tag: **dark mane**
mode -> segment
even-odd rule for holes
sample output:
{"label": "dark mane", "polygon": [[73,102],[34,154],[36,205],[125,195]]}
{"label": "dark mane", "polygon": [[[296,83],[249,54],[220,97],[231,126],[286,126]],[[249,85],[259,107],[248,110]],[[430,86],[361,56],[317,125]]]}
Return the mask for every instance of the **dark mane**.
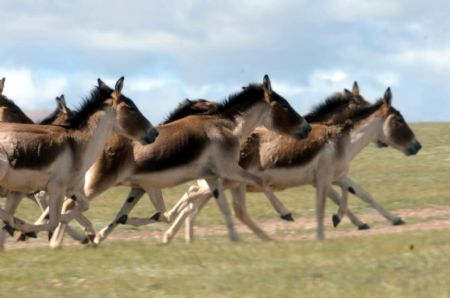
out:
{"label": "dark mane", "polygon": [[336,114],[348,107],[350,103],[357,100],[363,103],[369,104],[361,97],[359,95],[358,98],[350,92],[338,92],[326,98],[324,102],[320,103],[314,107],[312,111],[303,117],[310,123],[318,123],[327,121],[331,116]]}
{"label": "dark mane", "polygon": [[19,115],[20,113],[23,118],[22,120],[23,122],[21,123],[26,123],[30,124],[34,123],[19,107],[15,104],[13,100],[8,99],[5,95],[1,94],[0,95],[0,106],[7,107],[14,110],[14,108]]}
{"label": "dark mane", "polygon": [[349,116],[344,119],[340,119],[340,123],[344,123],[347,121],[345,120],[350,120],[353,124],[353,125],[362,120],[367,118],[380,109],[384,102],[383,99],[379,99],[373,104],[365,106],[360,107],[357,109],[351,112]]}
{"label": "dark mane", "polygon": [[[243,111],[247,109],[263,98],[264,94],[263,88],[261,84],[250,84],[241,91],[237,93],[231,95],[221,103],[219,105],[217,110],[210,114],[222,115],[227,118],[231,118],[239,114]],[[277,95],[274,91],[273,96]]]}
{"label": "dark mane", "polygon": [[43,125],[49,125],[53,123],[59,114],[59,110],[57,107],[52,113],[43,119],[38,122],[38,124]]}
{"label": "dark mane", "polygon": [[176,109],[174,110],[167,116],[162,124],[167,124],[169,123],[188,116],[191,115],[197,115],[199,114],[204,115],[213,113],[208,111],[202,110],[196,110],[191,107],[197,102],[197,100],[193,100],[185,99],[184,101],[180,102]]}
{"label": "dark mane", "polygon": [[73,116],[68,120],[70,128],[78,129],[85,126],[90,116],[103,108],[105,100],[106,100],[110,97],[112,90],[107,90],[97,87],[95,87],[91,92],[90,97],[86,98],[77,110],[73,111]]}
{"label": "dark mane", "polygon": [[15,103],[11,100],[9,99],[5,96],[1,94],[0,95],[0,106],[8,106],[15,105]]}

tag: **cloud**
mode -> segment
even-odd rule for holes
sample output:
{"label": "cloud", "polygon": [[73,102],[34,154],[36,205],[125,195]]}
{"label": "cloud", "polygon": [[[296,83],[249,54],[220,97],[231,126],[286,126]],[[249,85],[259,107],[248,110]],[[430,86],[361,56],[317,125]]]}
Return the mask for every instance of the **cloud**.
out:
{"label": "cloud", "polygon": [[392,57],[394,60],[406,65],[415,65],[428,68],[440,73],[444,72],[448,73],[450,70],[450,46],[446,48],[432,48],[412,49],[406,50],[402,52],[394,54]]}
{"label": "cloud", "polygon": [[[406,114],[414,115],[414,120],[435,120],[450,117],[450,110],[423,105],[425,101],[441,102],[450,98],[450,89],[445,81],[450,74],[450,20],[447,13],[449,6],[447,1],[439,0],[429,3],[417,0],[388,1],[328,0],[315,2],[288,0],[278,1],[234,0],[225,2],[194,0],[177,2],[176,8],[169,2],[136,0],[131,3],[120,1],[58,1],[42,0],[35,2],[0,0],[0,18],[5,26],[0,26],[1,48],[0,75],[7,76],[7,89],[25,107],[52,107],[54,97],[64,91],[74,106],[86,95],[99,77],[112,84],[123,74],[126,78],[126,90],[153,119],[160,119],[184,97],[221,99],[250,82],[259,82],[265,73],[270,74],[276,89],[303,110],[333,92],[350,87],[356,79],[369,98],[379,97],[387,86],[393,86],[403,108],[407,96],[415,106],[405,104]],[[416,113],[416,107],[423,110]]]}
{"label": "cloud", "polygon": [[4,94],[8,95],[9,98],[14,99],[17,104],[28,108],[37,108],[42,106],[42,104],[47,104],[50,99],[54,100],[56,96],[64,92],[68,85],[68,80],[63,76],[55,76],[39,78],[38,75],[31,70],[26,68],[4,68],[0,67],[0,74],[6,78]]}

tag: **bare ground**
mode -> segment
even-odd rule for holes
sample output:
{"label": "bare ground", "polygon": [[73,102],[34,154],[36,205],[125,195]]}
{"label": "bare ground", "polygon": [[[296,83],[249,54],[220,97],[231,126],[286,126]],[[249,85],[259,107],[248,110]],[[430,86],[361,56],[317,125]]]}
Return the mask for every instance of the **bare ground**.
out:
{"label": "bare ground", "polygon": [[[327,225],[326,238],[356,237],[364,237],[382,234],[390,234],[401,233],[411,231],[421,231],[450,230],[450,206],[434,206],[421,209],[402,209],[394,212],[406,221],[405,225],[397,226],[393,226],[375,211],[360,213],[357,215],[370,224],[371,230],[360,231],[355,228],[351,228],[349,222],[345,219],[341,225],[345,225],[345,227],[334,229],[332,228],[330,219],[328,219]],[[290,240],[315,239],[315,218],[307,217],[309,218],[297,218],[295,222],[286,222],[279,219],[273,219],[258,223],[274,240]],[[163,231],[134,230],[117,229],[109,238],[107,241],[112,241],[132,239],[161,239]],[[199,237],[218,236],[226,237],[227,232],[224,225],[209,225],[196,227],[195,232]],[[47,246],[47,242],[45,238],[39,238],[30,240],[26,242],[17,242],[12,239],[8,239],[6,246],[6,250]],[[243,224],[237,224],[237,229],[243,239],[255,238]],[[79,243],[72,240],[67,236],[65,238],[65,245],[80,245]],[[184,230],[183,227],[177,237],[183,237]]]}

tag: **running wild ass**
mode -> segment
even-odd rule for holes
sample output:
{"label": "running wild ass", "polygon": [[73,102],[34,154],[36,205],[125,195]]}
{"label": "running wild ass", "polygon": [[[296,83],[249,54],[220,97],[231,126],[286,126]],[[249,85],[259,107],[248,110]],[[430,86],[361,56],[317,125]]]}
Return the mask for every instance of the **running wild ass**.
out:
{"label": "running wild ass", "polygon": [[[48,126],[29,124],[23,124],[3,123],[0,128],[0,186],[19,192],[29,192],[39,190],[45,190],[49,197],[49,224],[35,225],[28,224],[8,214],[4,210],[0,210],[0,218],[8,225],[25,233],[29,232],[52,231],[56,227],[60,220],[67,220],[88,208],[88,201],[84,194],[83,187],[85,173],[101,153],[107,140],[114,131],[139,141],[143,144],[153,143],[157,135],[157,131],[139,111],[133,102],[122,94],[123,77],[117,81],[114,91],[99,79],[99,85],[92,91],[91,95],[69,121],[69,125],[65,127],[53,125]],[[61,216],[61,208],[65,194],[76,195],[77,205],[73,212]]]}
{"label": "running wild ass", "polygon": [[[262,180],[244,170],[238,165],[240,144],[257,126],[263,125],[280,133],[300,139],[306,137],[310,130],[310,126],[289,104],[285,99],[272,90],[270,78],[266,75],[263,80],[263,84],[251,84],[239,93],[232,96],[218,107],[216,111],[208,115],[195,115],[186,117],[170,123],[158,126],[159,136],[153,145],[143,146],[137,143],[132,143],[131,151],[126,153],[114,172],[105,172],[105,162],[98,162],[87,172],[85,190],[88,197],[99,193],[98,189],[103,190],[118,183],[132,185],[132,190],[114,221],[97,234],[95,242],[99,243],[106,238],[118,224],[127,223],[127,215],[145,190],[150,193],[156,189],[174,186],[189,181],[203,178],[212,190],[220,209],[224,215],[230,239],[234,240],[238,239],[224,194],[221,180],[242,181],[266,191],[266,187]],[[117,144],[108,149],[112,155],[118,154],[124,149],[123,144]],[[151,220],[159,220],[160,215],[158,212]]]}
{"label": "running wild ass", "polygon": [[[86,193],[89,200],[91,200],[96,196],[108,188],[114,185],[120,184],[120,180],[116,180],[118,174],[121,171],[125,161],[132,158],[133,146],[133,142],[127,138],[114,133],[108,141],[100,157],[92,169],[98,169],[95,165],[101,165],[103,175],[98,177],[102,180],[96,180],[92,185],[97,185],[94,192],[88,187]],[[199,114],[207,114],[216,111],[219,106],[217,103],[210,102],[203,99],[192,100],[186,99],[178,105],[178,107],[167,116],[163,124],[167,124],[190,115]],[[66,229],[71,236],[84,244],[88,244],[88,239],[84,236],[77,233],[68,225],[61,224],[57,229],[53,241],[55,243],[62,241],[63,234]],[[158,189],[152,189],[147,192],[152,202],[159,211],[165,211],[165,205],[162,199],[162,192]],[[145,190],[135,185],[130,189],[130,195],[139,192],[144,194]],[[48,210],[45,211],[35,224],[46,222],[48,214]],[[73,207],[73,201],[66,201],[65,209],[69,209]],[[68,114],[73,113],[64,105],[64,109],[60,109]],[[18,239],[22,241],[26,240],[26,236],[22,233]],[[52,114],[60,118],[61,112],[56,111]],[[135,197],[135,204],[142,197]],[[52,121],[49,115],[48,120]]]}
{"label": "running wild ass", "polygon": [[[23,197],[29,198],[39,206],[42,211],[48,206],[48,201],[45,192],[29,193],[25,194],[6,190],[5,188],[1,190],[3,196],[7,197],[4,211],[13,216]],[[19,123],[33,123],[31,119],[11,100],[8,99],[0,94],[0,122]],[[67,124],[68,117],[72,117],[71,111],[66,108],[65,103],[64,95],[56,98],[57,106],[56,110],[47,117],[38,123],[42,125],[62,125]],[[7,225],[0,230],[0,249],[3,249],[5,237],[5,230],[13,236],[14,229]],[[36,237],[35,233],[28,233],[27,235],[31,237]],[[26,237],[24,233],[22,237]]]}

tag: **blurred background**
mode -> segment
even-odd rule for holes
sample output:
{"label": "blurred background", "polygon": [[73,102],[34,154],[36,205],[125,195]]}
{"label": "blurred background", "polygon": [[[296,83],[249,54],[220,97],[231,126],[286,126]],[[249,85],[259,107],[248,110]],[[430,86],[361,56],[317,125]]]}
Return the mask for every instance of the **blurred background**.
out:
{"label": "blurred background", "polygon": [[359,82],[362,94],[371,100],[380,97],[388,86],[392,86],[395,104],[409,121],[447,121],[450,117],[450,83],[450,24],[447,1],[391,0],[367,1],[354,0],[292,1],[249,0],[245,1],[66,1],[35,0],[31,2],[0,0],[0,77],[7,77],[5,93],[36,119],[45,116],[44,110],[53,109],[55,96],[64,93],[70,106],[75,108],[100,77],[112,85],[122,74],[126,77],[124,93],[137,101],[138,105],[153,122],[158,122],[184,98],[204,98],[220,100],[251,82],[260,82],[266,73],[272,77],[274,89],[290,100],[298,111],[304,113],[329,94],[350,87],[355,79]]}

